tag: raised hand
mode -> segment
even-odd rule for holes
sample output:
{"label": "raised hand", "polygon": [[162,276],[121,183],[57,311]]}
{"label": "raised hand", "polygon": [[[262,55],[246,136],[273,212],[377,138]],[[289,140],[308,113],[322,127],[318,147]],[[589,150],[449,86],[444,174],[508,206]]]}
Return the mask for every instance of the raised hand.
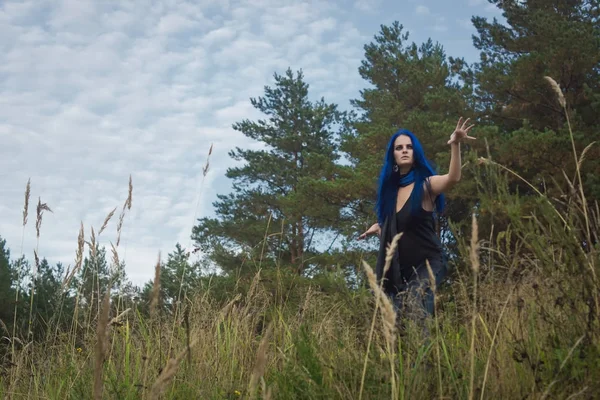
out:
{"label": "raised hand", "polygon": [[460,117],[456,127],[449,140],[446,144],[459,143],[465,139],[475,140],[476,138],[468,135],[469,131],[474,125],[467,126],[467,124],[470,119],[471,118],[467,118],[463,123],[462,117]]}

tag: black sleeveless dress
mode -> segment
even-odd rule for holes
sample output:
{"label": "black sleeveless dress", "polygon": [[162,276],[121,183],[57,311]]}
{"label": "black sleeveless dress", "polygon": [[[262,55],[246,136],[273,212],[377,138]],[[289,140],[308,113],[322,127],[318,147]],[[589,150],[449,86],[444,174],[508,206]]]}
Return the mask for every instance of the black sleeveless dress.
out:
{"label": "black sleeveless dress", "polygon": [[382,229],[381,240],[376,271],[378,282],[383,278],[383,273],[387,247],[397,233],[404,232],[398,243],[397,250],[394,254],[390,267],[385,277],[383,288],[387,294],[394,295],[405,290],[412,280],[428,278],[428,274],[425,261],[428,260],[437,280],[445,275],[446,265],[441,242],[436,233],[433,212],[424,210],[421,206],[417,215],[411,215],[411,201],[414,193],[411,194],[401,210],[385,219]]}

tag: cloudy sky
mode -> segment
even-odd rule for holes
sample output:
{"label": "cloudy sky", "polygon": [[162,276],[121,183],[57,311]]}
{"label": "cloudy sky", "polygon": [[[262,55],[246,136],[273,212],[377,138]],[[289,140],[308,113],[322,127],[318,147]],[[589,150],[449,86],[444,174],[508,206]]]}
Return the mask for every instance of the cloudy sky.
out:
{"label": "cloudy sky", "polygon": [[[15,259],[21,252],[21,237],[25,254],[31,260],[36,243],[34,210],[39,197],[54,211],[44,214],[38,254],[52,262],[73,263],[79,226],[82,221],[88,238],[92,226],[97,232],[109,211],[118,206],[117,214],[98,240],[109,247],[115,241],[117,215],[127,195],[129,174],[134,182],[132,211],[126,215],[119,252],[131,280],[138,285],[151,278],[159,250],[165,256],[179,243],[188,248],[194,218],[213,214],[212,203],[217,193],[228,193],[231,184],[223,176],[231,162],[226,153],[235,146],[252,146],[245,137],[232,129],[231,124],[244,118],[260,118],[248,99],[262,95],[264,85],[272,85],[274,72],[282,73],[289,67],[303,70],[312,95],[339,104],[341,109],[349,109],[349,102],[365,84],[356,71],[363,56],[363,45],[372,41],[381,24],[389,25],[397,19],[411,33],[410,40],[420,43],[430,37],[443,44],[448,54],[476,62],[478,55],[472,45],[470,16],[499,17],[500,13],[484,0],[340,0],[332,2],[301,0],[5,0],[0,3],[0,236],[6,239]],[[23,235],[22,224],[23,194],[28,178],[31,182],[30,218]],[[202,171],[211,142],[214,146],[210,171],[203,182]]]}

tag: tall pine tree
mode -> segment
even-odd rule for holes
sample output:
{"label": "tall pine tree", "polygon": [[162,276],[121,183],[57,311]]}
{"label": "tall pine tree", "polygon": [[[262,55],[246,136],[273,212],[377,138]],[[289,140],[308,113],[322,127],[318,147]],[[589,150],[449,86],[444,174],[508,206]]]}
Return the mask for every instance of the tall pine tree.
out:
{"label": "tall pine tree", "polygon": [[264,97],[251,98],[252,105],[267,117],[256,121],[244,120],[233,125],[234,129],[263,145],[264,149],[256,150],[237,148],[229,153],[232,159],[243,162],[242,166],[230,167],[225,175],[233,181],[234,192],[228,195],[219,195],[215,204],[217,218],[200,218],[198,225],[194,227],[192,236],[195,242],[211,261],[227,272],[243,266],[270,265],[275,262],[290,265],[300,273],[311,267],[319,268],[313,256],[319,252],[319,246],[326,246],[322,239],[337,222],[340,208],[321,197],[311,195],[310,190],[315,181],[331,181],[335,174],[339,140],[337,132],[345,114],[338,111],[336,105],[327,103],[323,99],[313,102],[309,101],[309,85],[305,82],[302,70],[294,74],[289,68],[284,75],[274,74],[275,87],[265,87]]}
{"label": "tall pine tree", "polygon": [[[600,5],[597,1],[581,0],[489,0],[503,11],[506,24],[476,16],[472,20],[477,31],[473,44],[481,51],[480,61],[476,66],[478,117],[497,126],[501,135],[493,144],[493,153],[496,160],[516,170],[541,190],[549,189],[552,196],[557,196],[557,192],[552,193],[552,178],[562,183],[562,189],[569,189],[561,174],[564,169],[572,179],[575,166],[564,112],[550,86],[544,79],[547,74],[557,81],[566,98],[579,154],[590,143],[600,138]],[[595,198],[600,197],[600,153],[596,145],[586,157],[584,180],[586,190]],[[526,194],[528,187],[522,184],[519,191]]]}

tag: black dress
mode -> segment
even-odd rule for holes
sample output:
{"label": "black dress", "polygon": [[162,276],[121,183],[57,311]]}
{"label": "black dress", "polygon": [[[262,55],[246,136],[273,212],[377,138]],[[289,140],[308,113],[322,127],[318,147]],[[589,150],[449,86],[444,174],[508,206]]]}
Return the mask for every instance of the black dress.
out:
{"label": "black dress", "polygon": [[[376,271],[378,282],[384,278],[383,289],[389,296],[394,298],[396,307],[402,308],[402,298],[397,294],[412,294],[417,297],[417,301],[428,313],[433,313],[433,300],[429,285],[430,281],[425,260],[429,260],[431,268],[436,278],[436,286],[445,276],[447,271],[446,262],[441,243],[435,231],[433,212],[427,211],[420,207],[416,215],[411,215],[411,202],[413,195],[412,192],[401,210],[385,219],[382,231]],[[398,232],[403,232],[393,256],[390,267],[385,277],[383,275],[387,246]],[[424,289],[426,293],[418,293],[419,289]]]}

